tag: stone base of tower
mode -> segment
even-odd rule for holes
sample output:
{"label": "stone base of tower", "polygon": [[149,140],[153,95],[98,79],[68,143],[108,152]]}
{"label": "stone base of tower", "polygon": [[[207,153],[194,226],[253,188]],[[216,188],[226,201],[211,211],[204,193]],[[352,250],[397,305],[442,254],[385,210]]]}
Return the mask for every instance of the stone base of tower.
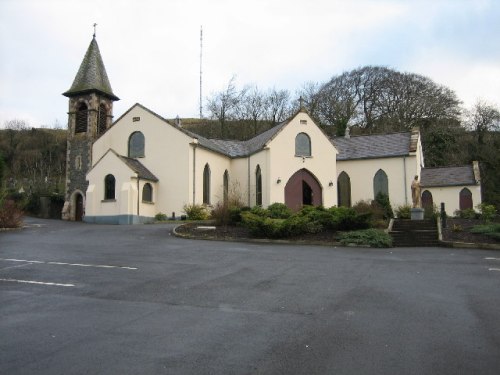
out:
{"label": "stone base of tower", "polygon": [[71,220],[71,205],[69,201],[65,201],[61,214],[62,221],[63,220],[67,220],[67,221]]}

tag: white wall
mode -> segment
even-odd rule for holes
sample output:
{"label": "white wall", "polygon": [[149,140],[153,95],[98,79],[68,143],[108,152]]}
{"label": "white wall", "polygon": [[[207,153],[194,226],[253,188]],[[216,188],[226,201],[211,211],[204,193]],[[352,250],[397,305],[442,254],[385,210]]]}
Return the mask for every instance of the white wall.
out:
{"label": "white wall", "polygon": [[[305,112],[299,112],[275,137],[268,145],[268,171],[262,171],[266,173],[267,182],[264,191],[268,190],[269,194],[264,201],[264,205],[276,202],[284,203],[285,196],[284,191],[286,185],[291,176],[299,170],[304,168],[311,172],[317,179],[322,189],[322,202],[326,208],[337,204],[337,187],[336,156],[338,152],[328,138]],[[298,133],[305,133],[311,138],[311,157],[304,157],[295,156],[295,139]],[[301,120],[306,121],[306,124],[301,124]],[[278,177],[282,183],[277,184]],[[333,186],[329,186],[330,181],[333,182]]]}
{"label": "white wall", "polygon": [[[100,138],[93,144],[93,164],[97,163],[102,155],[111,148],[121,155],[127,156],[128,150],[128,141],[131,134],[136,131],[141,131],[145,138],[145,156],[137,159],[156,176],[159,180],[154,191],[155,206],[153,206],[156,211],[153,216],[160,212],[170,216],[174,211],[177,216],[181,214],[183,205],[190,202],[192,195],[192,185],[190,172],[192,168],[190,160],[192,138],[137,104],[120,119]],[[153,208],[149,204],[145,212],[150,212]],[[133,121],[133,117],[139,117],[141,121]]]}
{"label": "white wall", "polygon": [[468,186],[442,187],[422,188],[422,192],[428,189],[431,193],[433,198],[433,202],[439,211],[440,209],[440,204],[445,202],[445,210],[448,216],[453,216],[456,210],[459,210],[459,194],[461,190],[465,187],[469,189],[472,193],[473,207],[475,209],[477,205],[481,203],[481,193],[479,185],[472,185]]}
{"label": "white wall", "polygon": [[[137,213],[136,206],[136,200],[137,192],[135,184],[131,183],[132,179],[136,178],[136,174],[127,166],[112,152],[108,152],[101,160],[99,164],[89,172],[87,176],[90,182],[86,193],[86,199],[85,216],[103,216],[132,215]],[[115,178],[115,200],[104,200],[105,175],[112,174]]]}
{"label": "white wall", "polygon": [[411,191],[411,183],[415,175],[420,175],[420,168],[417,163],[417,157],[413,156],[388,158],[337,161],[337,168],[338,174],[344,171],[349,175],[351,184],[351,201],[353,205],[360,200],[370,200],[374,199],[373,179],[378,170],[381,169],[386,173],[388,178],[389,198],[393,209],[401,205],[412,204]]}

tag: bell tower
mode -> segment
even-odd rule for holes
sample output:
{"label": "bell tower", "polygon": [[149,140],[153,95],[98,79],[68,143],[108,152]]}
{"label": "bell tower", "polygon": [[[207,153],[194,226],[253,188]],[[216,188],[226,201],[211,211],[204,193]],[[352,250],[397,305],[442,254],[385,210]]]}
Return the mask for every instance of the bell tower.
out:
{"label": "bell tower", "polygon": [[85,176],[92,166],[92,145],[112,124],[113,102],[120,99],[113,93],[94,33],[93,37],[70,89],[62,94],[69,98],[67,145],[65,202],[62,213],[63,220],[82,220],[84,213],[86,191],[88,184]]}

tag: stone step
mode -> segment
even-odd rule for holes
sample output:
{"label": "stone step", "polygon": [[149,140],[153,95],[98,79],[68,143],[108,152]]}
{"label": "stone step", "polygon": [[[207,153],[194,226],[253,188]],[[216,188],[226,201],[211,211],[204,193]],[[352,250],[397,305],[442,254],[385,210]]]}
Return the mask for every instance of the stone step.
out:
{"label": "stone step", "polygon": [[393,239],[393,245],[399,247],[413,247],[438,246],[439,244],[437,227],[437,223],[433,220],[410,220],[396,219],[393,223],[392,230],[390,234]]}

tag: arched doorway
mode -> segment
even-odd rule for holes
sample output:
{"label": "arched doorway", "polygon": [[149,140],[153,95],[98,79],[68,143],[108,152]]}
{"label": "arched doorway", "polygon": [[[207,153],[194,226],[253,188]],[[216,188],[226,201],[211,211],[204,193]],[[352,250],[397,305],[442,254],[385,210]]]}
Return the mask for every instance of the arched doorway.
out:
{"label": "arched doorway", "polygon": [[432,209],[433,207],[433,198],[431,192],[427,190],[425,190],[422,194],[421,199],[421,203],[423,208],[426,209]]}
{"label": "arched doorway", "polygon": [[305,205],[312,205],[317,206],[322,204],[322,188],[315,176],[305,169],[301,169],[291,176],[285,187],[285,204],[291,209],[295,211],[299,210]]}
{"label": "arched doorway", "polygon": [[473,207],[473,203],[472,194],[470,190],[466,188],[464,188],[460,191],[459,196],[459,209],[461,210],[472,209]]}
{"label": "arched doorway", "polygon": [[75,196],[75,221],[82,221],[83,219],[84,208],[83,201],[83,197],[80,193],[76,193]]}

